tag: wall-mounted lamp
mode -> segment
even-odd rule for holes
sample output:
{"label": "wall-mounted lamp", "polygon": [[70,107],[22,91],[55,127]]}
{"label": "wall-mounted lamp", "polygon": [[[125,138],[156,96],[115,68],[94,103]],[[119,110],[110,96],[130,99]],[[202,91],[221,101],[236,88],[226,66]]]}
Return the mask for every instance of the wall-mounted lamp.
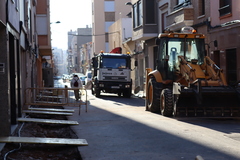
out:
{"label": "wall-mounted lamp", "polygon": [[125,5],[131,5],[132,7],[132,3],[130,2],[126,2]]}

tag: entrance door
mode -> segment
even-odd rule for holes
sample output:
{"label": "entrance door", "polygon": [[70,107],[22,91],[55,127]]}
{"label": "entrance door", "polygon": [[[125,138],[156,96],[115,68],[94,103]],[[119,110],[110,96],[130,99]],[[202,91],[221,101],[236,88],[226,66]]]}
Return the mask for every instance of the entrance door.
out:
{"label": "entrance door", "polygon": [[9,57],[10,69],[9,67],[10,73],[10,96],[11,100],[10,101],[11,110],[10,116],[11,114],[11,124],[15,124],[18,122],[16,121],[17,115],[17,108],[16,93],[17,95],[16,90],[17,85],[16,82],[16,65],[15,67],[16,61],[16,56],[15,52],[16,50],[16,46],[15,42],[14,37],[10,32],[9,34]]}
{"label": "entrance door", "polygon": [[226,52],[226,65],[227,69],[226,67],[227,70],[226,71],[227,75],[226,76],[228,84],[232,84],[237,82],[237,64],[236,49],[227,49]]}
{"label": "entrance door", "polygon": [[216,51],[214,51],[213,54],[213,59],[216,65],[219,66],[220,66],[220,51],[218,50]]}

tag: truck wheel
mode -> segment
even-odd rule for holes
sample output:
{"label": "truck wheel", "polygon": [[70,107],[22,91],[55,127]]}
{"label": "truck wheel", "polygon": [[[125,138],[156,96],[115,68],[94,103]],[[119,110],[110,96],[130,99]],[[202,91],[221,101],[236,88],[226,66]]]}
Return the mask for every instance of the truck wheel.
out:
{"label": "truck wheel", "polygon": [[122,92],[119,92],[117,93],[119,97],[122,95]]}
{"label": "truck wheel", "polygon": [[92,94],[93,96],[95,94],[93,84],[91,84],[91,88]]}
{"label": "truck wheel", "polygon": [[100,94],[101,90],[97,88],[95,88],[95,95],[96,97],[100,97]]}
{"label": "truck wheel", "polygon": [[146,105],[146,110],[149,111],[156,113],[160,112],[160,96],[161,88],[160,86],[156,81],[155,77],[150,77],[150,79],[148,83],[147,97],[146,100],[147,100]]}
{"label": "truck wheel", "polygon": [[123,91],[123,96],[127,98],[130,98],[132,93],[132,91],[131,93],[132,89],[130,89],[126,90],[124,93]]}
{"label": "truck wheel", "polygon": [[162,90],[160,98],[160,104],[161,114],[164,116],[170,117],[173,116],[174,106],[173,99],[173,95],[171,90],[169,89],[165,89],[163,90]]}

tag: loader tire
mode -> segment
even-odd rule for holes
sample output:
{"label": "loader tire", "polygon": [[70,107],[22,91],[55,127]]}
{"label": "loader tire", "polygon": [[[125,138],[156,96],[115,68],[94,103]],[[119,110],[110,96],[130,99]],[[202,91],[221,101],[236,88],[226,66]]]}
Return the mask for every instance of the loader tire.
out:
{"label": "loader tire", "polygon": [[149,111],[153,112],[154,113],[159,113],[160,111],[160,94],[162,89],[162,85],[161,83],[157,83],[155,77],[150,77],[150,79],[148,83],[147,95],[146,110]]}
{"label": "loader tire", "polygon": [[165,89],[163,90],[162,90],[160,98],[160,106],[161,114],[164,116],[170,117],[173,116],[174,106],[173,99],[173,95],[171,90],[169,89]]}

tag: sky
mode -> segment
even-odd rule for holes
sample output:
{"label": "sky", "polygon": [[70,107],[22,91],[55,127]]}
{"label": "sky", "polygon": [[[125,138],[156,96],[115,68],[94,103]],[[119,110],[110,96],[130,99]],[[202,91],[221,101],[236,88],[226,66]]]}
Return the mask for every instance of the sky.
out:
{"label": "sky", "polygon": [[[91,0],[50,0],[50,13],[51,31],[52,47],[56,47],[60,49],[67,50],[67,37],[68,31],[72,30],[75,31],[79,28],[86,28],[86,26],[92,27],[92,13]],[[54,23],[58,21],[62,22],[60,23]]]}

